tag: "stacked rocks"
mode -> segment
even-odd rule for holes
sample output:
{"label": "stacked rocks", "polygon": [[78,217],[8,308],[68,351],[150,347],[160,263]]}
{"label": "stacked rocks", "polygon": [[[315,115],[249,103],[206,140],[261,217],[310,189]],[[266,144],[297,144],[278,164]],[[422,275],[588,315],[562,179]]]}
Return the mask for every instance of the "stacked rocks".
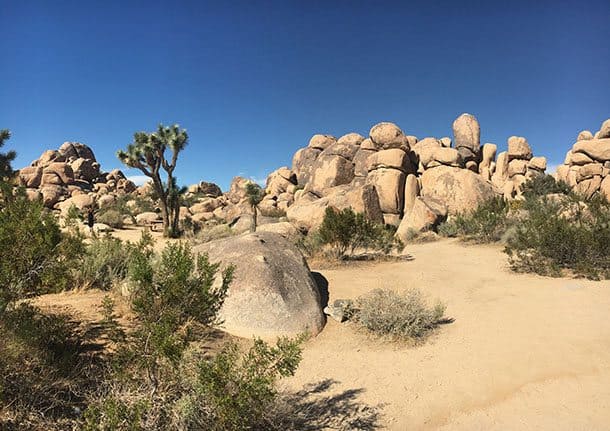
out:
{"label": "stacked rocks", "polygon": [[521,196],[521,186],[529,179],[535,176],[544,174],[547,163],[545,157],[534,157],[530,146],[526,138],[522,137],[512,136],[508,139],[508,151],[499,153],[491,178],[493,183],[503,194],[506,199],[511,199],[517,196]]}
{"label": "stacked rocks", "polygon": [[567,152],[564,164],[557,168],[556,178],[567,183],[576,192],[588,198],[600,192],[610,200],[610,118],[602,124],[599,131],[594,134],[587,130],[580,132],[571,150]]}
{"label": "stacked rocks", "polygon": [[74,205],[80,209],[92,205],[102,196],[108,194],[116,195],[130,193],[136,189],[135,184],[125,178],[121,171],[115,170],[109,173],[101,172],[99,164],[96,160],[92,150],[84,144],[73,142],[66,142],[57,150],[47,150],[38,159],[33,161],[31,165],[20,170],[17,175],[17,181],[19,185],[24,186],[29,197],[33,199],[42,198],[44,205],[49,208],[62,209]]}
{"label": "stacked rocks", "polygon": [[480,127],[475,117],[469,114],[462,114],[453,124],[455,149],[450,138],[425,138],[420,141],[414,136],[405,134],[396,124],[385,122],[377,124],[370,129],[368,139],[354,132],[337,139],[329,135],[314,135],[306,148],[298,150],[293,159],[292,172],[296,178],[297,190],[287,212],[288,219],[302,230],[315,229],[322,221],[325,209],[330,206],[339,209],[350,207],[359,212],[364,212],[370,219],[398,226],[401,233],[410,229],[423,230],[432,228],[449,214],[466,211],[475,207],[483,200],[495,195],[497,191],[490,180],[495,168],[495,157],[496,147],[492,144],[480,145]]}

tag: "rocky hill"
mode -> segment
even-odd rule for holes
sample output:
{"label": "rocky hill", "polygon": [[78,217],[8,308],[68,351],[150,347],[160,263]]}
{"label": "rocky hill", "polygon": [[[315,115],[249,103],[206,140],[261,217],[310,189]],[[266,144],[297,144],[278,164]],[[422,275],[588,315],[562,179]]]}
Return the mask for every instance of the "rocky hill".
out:
{"label": "rocky hill", "polygon": [[17,177],[18,184],[25,187],[29,197],[33,199],[41,198],[48,208],[62,209],[74,205],[80,209],[93,205],[101,200],[112,200],[113,196],[130,193],[136,190],[135,184],[126,178],[120,170],[116,170],[106,173],[102,172],[93,152],[87,145],[73,142],[66,142],[57,150],[47,150],[29,166],[19,170]]}
{"label": "rocky hill", "polygon": [[[508,138],[506,151],[497,154],[497,145],[490,143],[480,144],[480,124],[472,114],[462,114],[452,123],[453,137],[428,137],[421,139],[403,132],[396,124],[385,122],[373,125],[367,138],[353,132],[338,138],[324,134],[314,134],[307,146],[294,153],[291,167],[281,167],[267,177],[264,200],[259,205],[263,223],[271,218],[285,217],[303,233],[316,228],[322,221],[325,209],[330,206],[339,209],[350,207],[366,214],[369,219],[396,226],[399,236],[405,236],[409,230],[421,231],[433,228],[449,215],[472,210],[481,202],[494,196],[502,196],[507,199],[520,199],[522,186],[528,179],[544,174],[547,167],[547,158],[535,156],[526,138],[515,136]],[[118,195],[136,192],[146,196],[148,186],[139,189],[118,170],[103,174],[91,149],[83,144],[66,142],[57,150],[46,151],[41,157],[19,172],[18,179],[32,198],[40,196],[49,208],[65,209],[74,204],[80,209],[90,205],[104,206]],[[610,120],[606,120],[595,134],[583,130],[566,157],[565,164],[557,168],[556,178],[566,182],[578,192],[590,196],[600,192],[610,197]],[[187,195],[189,206],[181,208],[181,217],[197,223],[224,222],[239,232],[250,228],[251,208],[246,197],[246,186],[250,180],[235,176],[226,194],[214,183],[203,182],[190,186]],[[147,220],[157,216],[153,213],[142,218]]]}

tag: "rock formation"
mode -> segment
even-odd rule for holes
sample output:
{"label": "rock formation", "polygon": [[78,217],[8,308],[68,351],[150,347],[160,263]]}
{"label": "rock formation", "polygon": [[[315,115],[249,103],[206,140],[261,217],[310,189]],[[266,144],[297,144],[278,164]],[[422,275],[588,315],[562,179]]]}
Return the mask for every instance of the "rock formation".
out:
{"label": "rock formation", "polygon": [[206,252],[212,262],[222,262],[224,266],[231,264],[235,265],[235,277],[229,288],[228,294],[220,313],[226,331],[235,335],[250,338],[254,336],[268,339],[280,336],[293,336],[306,332],[312,335],[319,333],[324,326],[325,320],[322,310],[321,295],[303,256],[293,243],[277,233],[267,232],[259,232],[215,241],[195,247],[194,252]]}
{"label": "rock formation", "polygon": [[601,125],[600,130],[594,134],[586,130],[579,133],[576,141],[566,155],[564,163],[558,167],[555,175],[557,180],[565,182],[576,192],[588,198],[598,193],[602,194],[610,200],[610,118]]}
{"label": "rock formation", "polygon": [[103,197],[108,195],[112,196],[134,192],[136,188],[135,184],[127,179],[120,170],[114,170],[108,173],[102,172],[91,148],[81,143],[66,142],[57,150],[47,150],[29,166],[18,171],[17,178],[18,185],[25,186],[27,195],[33,199],[41,198],[47,208],[66,210],[73,205],[80,209],[94,204]]}

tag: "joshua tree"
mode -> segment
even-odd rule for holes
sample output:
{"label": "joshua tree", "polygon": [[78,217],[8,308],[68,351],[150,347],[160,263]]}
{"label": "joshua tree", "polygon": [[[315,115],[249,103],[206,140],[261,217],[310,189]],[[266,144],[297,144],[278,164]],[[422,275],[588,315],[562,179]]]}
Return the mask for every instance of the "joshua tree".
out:
{"label": "joshua tree", "polygon": [[[188,136],[185,129],[180,129],[178,125],[166,127],[161,124],[155,133],[138,132],[134,133],[134,142],[128,146],[125,151],[121,150],[117,152],[118,158],[127,166],[138,169],[152,179],[153,188],[160,202],[165,236],[176,237],[179,233],[178,225],[179,205],[179,192],[174,175],[178,155],[188,143]],[[166,148],[170,149],[172,153],[169,162],[165,157]],[[161,168],[165,171],[165,182],[161,176]]]}
{"label": "joshua tree", "polygon": [[252,232],[256,232],[257,222],[257,206],[262,200],[264,196],[264,192],[262,188],[258,185],[252,182],[246,183],[246,193],[248,201],[251,206],[253,211],[253,215]]}
{"label": "joshua tree", "polygon": [[[15,159],[16,155],[15,151],[10,151],[6,153],[0,153],[0,180],[6,180],[13,176],[13,171],[10,163]],[[5,141],[9,139],[11,135],[10,131],[7,129],[2,129],[0,132],[0,148],[4,145]]]}

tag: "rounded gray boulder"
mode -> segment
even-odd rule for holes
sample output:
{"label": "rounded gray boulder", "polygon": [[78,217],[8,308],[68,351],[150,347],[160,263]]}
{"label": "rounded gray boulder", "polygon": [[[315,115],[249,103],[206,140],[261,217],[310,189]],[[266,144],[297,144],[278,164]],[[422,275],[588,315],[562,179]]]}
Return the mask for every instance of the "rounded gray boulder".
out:
{"label": "rounded gray boulder", "polygon": [[220,313],[223,323],[223,329],[234,335],[248,338],[254,336],[266,339],[271,339],[281,336],[293,336],[306,332],[314,336],[321,331],[325,322],[319,289],[302,254],[293,243],[276,233],[268,232],[258,232],[214,241],[195,247],[194,251],[200,253],[208,253],[211,262],[222,262],[223,268],[231,264],[235,265],[235,275]]}

